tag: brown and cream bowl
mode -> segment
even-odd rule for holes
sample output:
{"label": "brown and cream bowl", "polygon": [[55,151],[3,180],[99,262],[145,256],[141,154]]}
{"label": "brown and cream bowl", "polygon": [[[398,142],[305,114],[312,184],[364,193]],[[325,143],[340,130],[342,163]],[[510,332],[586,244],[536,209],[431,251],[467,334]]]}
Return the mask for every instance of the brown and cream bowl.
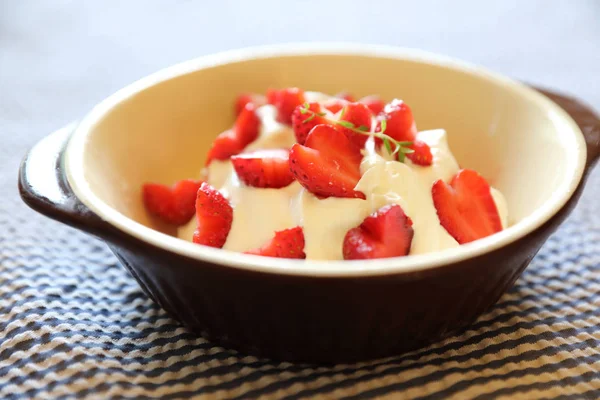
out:
{"label": "brown and cream bowl", "polygon": [[[353,361],[393,355],[432,342],[465,327],[496,302],[515,281],[547,239],[571,211],[600,152],[600,122],[593,112],[577,101],[557,94],[539,91],[473,65],[419,51],[378,46],[301,44],[240,50],[199,58],[163,70],[125,87],[96,106],[80,122],[51,134],[33,147],[22,163],[19,180],[22,199],[37,211],[103,239],[146,293],[172,316],[203,337],[244,352],[281,360],[331,363]],[[215,136],[233,123],[231,105],[238,92],[265,92],[266,88],[289,86],[331,93],[347,90],[359,96],[378,94],[387,100],[400,96],[411,105],[420,129],[446,128],[452,151],[462,167],[476,169],[505,195],[509,212],[509,227],[498,234],[455,248],[429,254],[364,261],[289,260],[247,255],[198,245],[181,240],[146,214],[139,189],[147,181],[171,183],[179,179],[199,176],[204,157]]]}

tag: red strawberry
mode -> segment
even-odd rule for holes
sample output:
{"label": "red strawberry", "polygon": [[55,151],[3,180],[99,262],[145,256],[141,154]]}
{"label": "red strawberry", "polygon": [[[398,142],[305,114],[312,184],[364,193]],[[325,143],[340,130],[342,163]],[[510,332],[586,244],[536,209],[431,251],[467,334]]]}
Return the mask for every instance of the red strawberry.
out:
{"label": "red strawberry", "polygon": [[231,157],[232,164],[240,180],[249,186],[263,188],[281,188],[290,185],[294,179],[290,170],[288,161],[289,151],[281,149],[272,149],[270,150],[261,150],[249,153],[243,153],[239,155]]}
{"label": "red strawberry", "polygon": [[[352,123],[355,127],[368,132],[371,130],[371,124],[372,114],[366,105],[359,103],[349,103],[344,107],[340,117],[340,121],[346,121]],[[338,125],[338,129],[342,131],[349,139],[354,144],[359,148],[363,148],[369,136],[357,133],[347,128]]]}
{"label": "red strawberry", "polygon": [[260,248],[245,252],[246,254],[250,254],[281,258],[298,259],[305,259],[306,257],[304,250],[305,243],[302,226],[275,232],[274,238]]}
{"label": "red strawberry", "polygon": [[261,122],[256,112],[257,105],[248,102],[241,111],[235,122],[234,128],[236,136],[241,145],[242,149],[257,138]]}
{"label": "red strawberry", "polygon": [[333,98],[335,99],[326,100],[328,101],[324,102],[323,107],[327,109],[329,111],[334,114],[338,113],[345,105],[349,104],[348,100]]}
{"label": "red strawberry", "polygon": [[233,128],[222,132],[214,141],[211,148],[208,153],[207,158],[206,165],[210,164],[213,159],[222,160],[228,159],[233,155],[240,153],[246,146],[257,138],[260,126],[260,120],[256,113],[256,106],[252,103],[247,103],[241,111],[237,118]]}
{"label": "red strawberry", "polygon": [[335,96],[336,98],[345,100],[349,102],[354,102],[356,101],[354,96],[350,93],[345,91],[338,93]]}
{"label": "red strawberry", "polygon": [[199,244],[219,248],[223,247],[225,243],[232,224],[233,216],[233,210],[228,201],[222,194],[207,183],[203,183],[198,191],[195,205],[197,222],[198,224],[193,236],[193,242]]}
{"label": "red strawberry", "polygon": [[467,243],[485,237],[502,230],[501,221],[487,181],[475,171],[467,169],[463,169],[456,174],[449,185],[442,180],[436,181],[432,188],[432,197],[441,224],[459,244]]}
{"label": "red strawberry", "polygon": [[358,102],[366,105],[371,111],[374,115],[377,115],[382,112],[385,106],[385,104],[378,95],[371,95],[360,99]]}
{"label": "red strawberry", "polygon": [[348,231],[344,239],[343,246],[343,254],[345,260],[383,258],[404,256],[409,253],[414,233],[412,226],[412,220],[407,216],[399,205],[388,205],[383,207],[373,214],[365,218],[361,225]]}
{"label": "red strawberry", "polygon": [[411,146],[408,147],[415,151],[406,155],[414,164],[424,166],[429,166],[432,164],[433,158],[430,147],[424,142],[420,140],[415,140]]}
{"label": "red strawberry", "polygon": [[160,184],[148,183],[143,185],[142,190],[144,204],[149,213],[158,217],[165,222],[171,224],[179,226],[187,223],[193,216],[195,212],[195,205],[196,195],[202,183],[200,180],[180,180],[171,187]]}
{"label": "red strawberry", "polygon": [[266,104],[266,97],[258,94],[249,93],[245,93],[238,96],[235,101],[234,108],[235,116],[238,116],[240,113],[248,103],[253,103],[257,108],[265,104]]}
{"label": "red strawberry", "polygon": [[282,123],[291,124],[292,120],[292,114],[295,108],[305,102],[304,93],[302,89],[292,87],[280,90],[269,90],[267,93],[267,101],[277,108],[278,112],[277,120]]}
{"label": "red strawberry", "polygon": [[353,190],[361,177],[360,170],[361,155],[359,151],[348,139],[345,135],[329,125],[318,125],[311,130],[304,145],[294,144],[289,154],[290,168],[297,180],[308,190],[317,196],[326,197],[338,197],[365,198],[364,193]]}
{"label": "red strawberry", "polygon": [[237,154],[243,150],[242,146],[236,135],[234,130],[230,129],[219,134],[213,143],[207,155],[206,166],[213,160],[224,160],[228,159],[233,155]]}
{"label": "red strawberry", "polygon": [[323,112],[319,103],[309,103],[309,110],[313,112],[313,113],[308,112],[302,113],[304,106],[300,105],[295,108],[292,117],[292,126],[298,143],[303,144],[305,141],[308,134],[314,126],[321,124],[329,124],[326,118],[317,114]]}
{"label": "red strawberry", "polygon": [[385,134],[399,141],[412,141],[415,139],[417,132],[411,109],[402,100],[394,99],[393,101],[385,106],[383,111],[378,116],[379,122],[376,131],[381,131],[381,120],[385,119],[387,127],[386,126]]}

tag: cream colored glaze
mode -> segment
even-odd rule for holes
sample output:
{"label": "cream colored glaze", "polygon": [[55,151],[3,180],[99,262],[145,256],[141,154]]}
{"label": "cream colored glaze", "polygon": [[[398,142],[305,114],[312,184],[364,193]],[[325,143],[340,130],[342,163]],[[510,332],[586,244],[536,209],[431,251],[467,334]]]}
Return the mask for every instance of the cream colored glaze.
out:
{"label": "cream colored glaze", "polygon": [[[408,160],[404,163],[391,160],[388,154],[376,151],[373,140],[369,139],[365,148],[361,165],[362,177],[355,188],[366,194],[366,200],[342,198],[319,199],[296,182],[283,189],[264,189],[247,187],[240,183],[229,161],[213,161],[208,168],[208,182],[226,196],[234,209],[233,224],[223,249],[242,252],[260,247],[273,237],[273,232],[297,226],[303,226],[307,259],[326,260],[343,260],[342,248],[345,235],[348,230],[357,226],[369,215],[387,204],[399,204],[413,222],[414,234],[410,254],[421,254],[460,246],[440,224],[431,195],[431,186],[438,178],[448,182],[458,171],[459,167],[449,148],[444,129],[418,132],[418,137],[432,148],[433,164],[427,167],[415,165]],[[247,147],[245,151],[269,148],[288,148],[296,142],[291,128],[275,121],[275,108],[269,105],[258,108],[258,113],[262,123],[258,138]],[[491,190],[505,228],[507,218],[507,207],[503,196],[498,190]],[[178,237],[190,241],[197,223],[195,219],[179,230]],[[328,95],[312,92],[308,101],[322,101],[328,99]]]}

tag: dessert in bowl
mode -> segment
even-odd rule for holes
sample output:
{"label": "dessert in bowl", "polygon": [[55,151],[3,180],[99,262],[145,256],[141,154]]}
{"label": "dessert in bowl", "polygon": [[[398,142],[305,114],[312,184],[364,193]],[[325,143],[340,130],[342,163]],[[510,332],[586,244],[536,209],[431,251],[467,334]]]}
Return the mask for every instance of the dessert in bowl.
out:
{"label": "dessert in bowl", "polygon": [[410,107],[403,100],[393,99],[387,104],[375,94],[356,101],[348,92],[335,96],[294,88],[270,89],[266,97],[258,94],[241,94],[235,104],[236,120],[232,127],[218,135],[207,153],[206,168],[199,174],[205,182],[189,179],[180,181],[172,187],[155,183],[145,184],[142,191],[147,210],[168,224],[179,226],[178,237],[204,245],[252,254],[284,258],[317,260],[368,259],[405,256],[452,248],[500,232],[508,223],[506,204],[503,195],[474,170],[460,169],[448,145],[445,131],[441,129],[419,132]]}
{"label": "dessert in bowl", "polygon": [[[352,45],[296,45],[235,51],[197,59],[164,70],[128,86],[96,106],[79,124],[51,135],[34,147],[21,167],[20,186],[23,199],[38,211],[104,239],[150,297],[190,328],[211,339],[246,352],[293,361],[340,362],[387,356],[423,345],[468,325],[506,291],[573,207],[583,187],[585,171],[590,170],[599,154],[598,118],[584,106],[560,96],[553,97],[561,106],[531,88],[471,65],[414,50]],[[146,211],[140,190],[147,181],[169,185],[183,178],[197,177],[217,134],[232,127],[231,104],[240,92],[264,93],[271,88],[302,87],[328,94],[350,89],[358,98],[377,92],[386,103],[399,96],[412,108],[420,133],[443,127],[457,165],[475,171],[504,196],[508,219],[502,231],[458,246],[370,260],[342,260],[326,255],[301,260],[245,254],[246,249],[213,248],[177,238],[177,228]],[[373,209],[352,223],[358,228]],[[409,217],[411,205],[401,205]]]}

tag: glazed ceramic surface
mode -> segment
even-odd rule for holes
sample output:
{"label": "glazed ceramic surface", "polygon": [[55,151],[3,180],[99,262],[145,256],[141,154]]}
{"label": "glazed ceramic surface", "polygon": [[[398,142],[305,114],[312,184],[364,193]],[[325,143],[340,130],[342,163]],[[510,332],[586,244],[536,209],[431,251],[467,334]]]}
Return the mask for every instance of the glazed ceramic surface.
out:
{"label": "glazed ceramic surface", "polygon": [[[470,65],[417,51],[366,46],[302,46],[247,50],[206,57],[175,66],[134,83],[98,105],[78,125],[53,134],[34,148],[22,166],[20,183],[23,199],[39,211],[103,238],[147,293],[171,314],[202,335],[246,352],[295,361],[340,362],[390,355],[426,344],[470,323],[497,300],[514,281],[574,205],[583,186],[582,177],[598,157],[600,129],[596,115],[575,101],[550,94],[561,106],[530,88]],[[330,262],[283,260],[249,256],[191,244],[168,235],[173,232],[147,216],[140,199],[140,185],[148,180],[170,183],[178,179],[198,176],[206,153],[214,137],[232,124],[231,103],[238,93],[291,85],[331,93],[348,90],[359,96],[376,93],[388,100],[400,96],[412,106],[419,129],[446,128],[453,152],[461,166],[476,169],[506,196],[511,226],[503,232],[458,248],[419,256],[356,262]]]}

